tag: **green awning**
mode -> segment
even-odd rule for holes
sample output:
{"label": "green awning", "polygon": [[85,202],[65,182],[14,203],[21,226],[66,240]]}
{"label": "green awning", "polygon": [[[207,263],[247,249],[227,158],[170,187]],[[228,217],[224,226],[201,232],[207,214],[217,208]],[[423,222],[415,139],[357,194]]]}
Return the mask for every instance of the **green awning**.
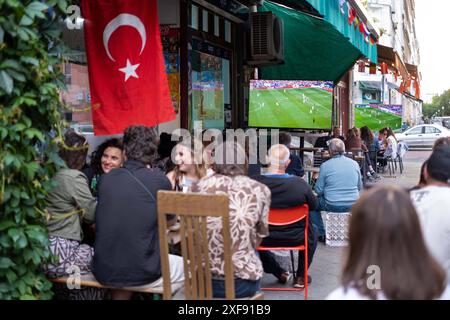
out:
{"label": "green awning", "polygon": [[371,44],[370,41],[366,43],[365,36],[359,30],[359,28],[355,28],[354,25],[349,25],[348,20],[348,12],[346,4],[342,9],[344,13],[341,12],[340,4],[340,0],[293,0],[296,2],[301,2],[306,1],[310,4],[322,15],[323,15],[325,20],[331,24],[342,34],[349,39],[350,42],[366,57],[374,63],[377,63],[377,45]]}
{"label": "green awning", "polygon": [[362,54],[357,48],[332,25],[326,21],[280,5],[265,0],[263,5],[259,7],[259,11],[270,11],[279,17],[284,21],[284,36],[285,64],[281,65],[260,68],[260,78],[271,80],[324,80],[337,82],[354,64]]}
{"label": "green awning", "polygon": [[360,89],[362,89],[372,91],[381,91],[382,89],[382,82],[380,81],[359,81]]}

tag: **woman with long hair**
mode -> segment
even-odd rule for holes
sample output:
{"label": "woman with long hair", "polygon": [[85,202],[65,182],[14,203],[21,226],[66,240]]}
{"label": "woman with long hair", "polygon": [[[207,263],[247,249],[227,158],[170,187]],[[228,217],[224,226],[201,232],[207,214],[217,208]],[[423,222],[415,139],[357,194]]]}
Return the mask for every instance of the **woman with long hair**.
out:
{"label": "woman with long hair", "polygon": [[392,128],[388,127],[384,130],[387,130],[387,151],[385,152],[385,156],[388,156],[392,158],[392,159],[396,159],[397,158],[398,150],[398,141]]}
{"label": "woman with long hair", "polygon": [[360,129],[362,143],[364,146],[366,151],[365,152],[366,163],[368,168],[368,172],[367,174],[369,177],[378,178],[378,176],[374,168],[376,168],[376,155],[379,150],[378,144],[375,140],[375,137],[372,131],[366,125]]}
{"label": "woman with long hair", "polygon": [[122,143],[118,138],[113,138],[107,140],[98,146],[96,150],[92,153],[91,158],[90,166],[83,171],[89,179],[89,185],[92,193],[95,197],[97,194],[97,186],[99,182],[100,178],[103,174],[108,173],[113,169],[121,167],[124,161],[123,154],[123,148]]}
{"label": "woman with long hair", "polygon": [[342,286],[329,295],[327,299],[336,300],[359,300],[363,299],[380,300],[416,300],[449,299],[450,293],[447,284],[445,271],[432,256],[426,246],[417,214],[408,194],[397,187],[385,187],[371,190],[362,196],[358,202],[351,209],[352,214],[349,233],[349,249],[342,275]]}
{"label": "woman with long hair", "polygon": [[186,192],[191,185],[206,176],[207,171],[206,162],[206,155],[205,155],[202,142],[192,137],[189,141],[182,141],[176,145],[172,152],[172,158],[176,166],[173,170],[166,175],[172,184],[173,190],[178,191]]}

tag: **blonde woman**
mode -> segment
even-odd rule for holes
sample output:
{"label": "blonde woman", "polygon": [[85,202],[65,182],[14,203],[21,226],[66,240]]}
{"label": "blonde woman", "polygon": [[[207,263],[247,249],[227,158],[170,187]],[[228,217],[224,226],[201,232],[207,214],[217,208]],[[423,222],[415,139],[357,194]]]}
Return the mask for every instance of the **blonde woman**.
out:
{"label": "blonde woman", "polygon": [[199,140],[191,139],[187,142],[184,141],[176,145],[172,153],[172,158],[176,166],[175,169],[168,173],[167,175],[172,185],[173,190],[178,191],[186,192],[191,185],[207,175],[206,159],[202,143]]}

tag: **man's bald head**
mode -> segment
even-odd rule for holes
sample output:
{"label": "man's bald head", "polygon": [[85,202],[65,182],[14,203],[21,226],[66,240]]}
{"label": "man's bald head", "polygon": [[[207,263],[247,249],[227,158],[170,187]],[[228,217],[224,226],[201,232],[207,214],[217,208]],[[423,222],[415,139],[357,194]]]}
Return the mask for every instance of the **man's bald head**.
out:
{"label": "man's bald head", "polygon": [[286,169],[288,166],[290,162],[290,151],[285,145],[279,144],[271,147],[268,152],[267,160],[270,167],[274,167],[278,169]]}

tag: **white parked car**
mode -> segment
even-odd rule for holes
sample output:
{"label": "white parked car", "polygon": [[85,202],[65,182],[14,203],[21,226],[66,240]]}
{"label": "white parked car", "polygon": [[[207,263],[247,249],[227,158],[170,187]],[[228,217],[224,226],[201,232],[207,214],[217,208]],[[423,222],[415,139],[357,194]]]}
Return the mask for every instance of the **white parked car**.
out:
{"label": "white parked car", "polygon": [[413,127],[405,131],[404,133],[396,134],[397,139],[402,142],[404,142],[410,147],[420,147],[424,148],[433,147],[435,141],[441,138],[446,137],[450,137],[450,130],[446,128],[441,125],[435,124],[425,124]]}

